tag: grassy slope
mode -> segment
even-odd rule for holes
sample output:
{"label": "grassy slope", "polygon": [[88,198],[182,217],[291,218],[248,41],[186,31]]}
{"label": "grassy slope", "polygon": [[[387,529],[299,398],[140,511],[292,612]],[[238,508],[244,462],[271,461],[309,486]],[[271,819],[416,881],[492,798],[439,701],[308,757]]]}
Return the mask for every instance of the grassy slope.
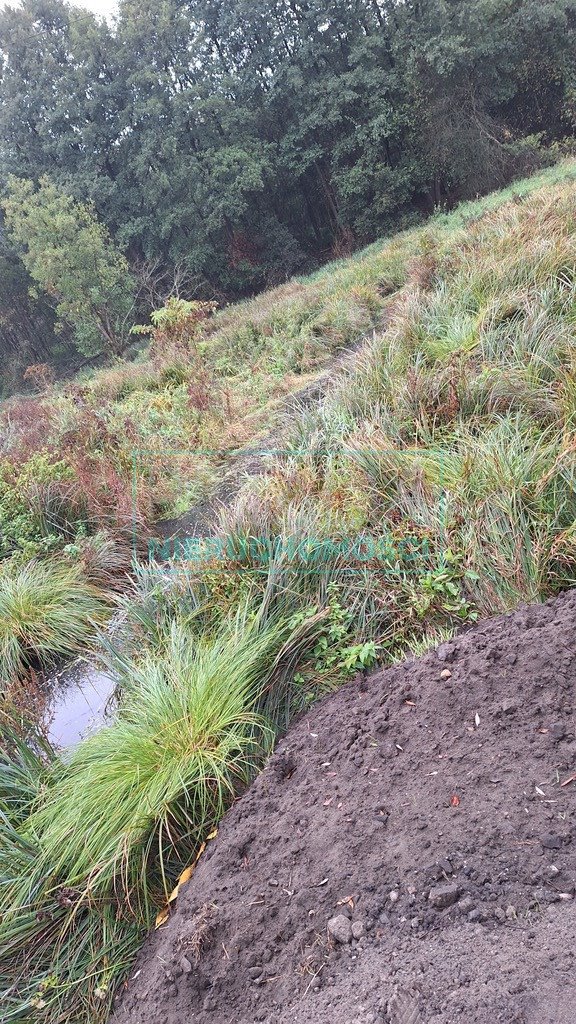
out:
{"label": "grassy slope", "polygon": [[[32,456],[48,452],[51,463],[61,460],[84,493],[86,515],[104,525],[122,524],[131,514],[133,454],[135,448],[148,453],[138,464],[137,492],[138,506],[145,519],[188,509],[218,469],[218,461],[193,454],[199,451],[237,448],[266,426],[283,395],[300,387],[330,361],[333,354],[379,328],[390,294],[406,282],[410,258],[418,251],[422,231],[415,230],[375,244],[350,259],[332,263],[308,278],[296,279],[255,299],[221,310],[208,325],[199,346],[163,352],[151,359],[144,354],[137,362],[120,362],[32,399],[15,399],[5,403],[0,415],[0,457],[21,467]],[[448,233],[513,195],[522,195],[574,173],[572,165],[565,163],[494,195],[432,219],[425,231]],[[24,472],[23,489],[29,485]]]}
{"label": "grassy slope", "polygon": [[[254,768],[270,727],[279,729],[296,709],[361,666],[423,649],[478,615],[537,599],[574,582],[576,364],[572,350],[576,316],[576,170],[566,165],[512,189],[512,203],[497,195],[430,222],[425,231],[411,232],[246,305],[223,312],[205,350],[216,383],[235,381],[242,396],[253,374],[247,353],[260,346],[265,356],[258,401],[239,418],[235,443],[263,423],[255,409],[270,398],[269,380],[286,382],[290,346],[323,354],[369,332],[356,366],[338,379],[320,407],[294,420],[288,453],[270,460],[268,477],[250,481],[221,521],[227,551],[206,564],[142,569],[125,605],[124,645],[109,655],[123,683],[118,722],[77,749],[70,762],[36,760],[13,739],[0,770],[0,802],[5,815],[0,852],[1,941],[9,947],[0,985],[11,989],[7,1019],[25,1019],[32,1012],[51,1023],[104,1017],[114,988],[160,900],[228,801],[238,780]],[[110,456],[119,475],[129,438],[108,451],[104,441],[122,428],[125,403],[141,403],[142,419],[154,394],[169,402],[192,382],[173,383],[179,374],[143,363],[105,371],[73,390],[48,395],[38,407],[62,447],[62,423],[73,416],[76,444],[85,416],[99,441],[101,462]],[[204,408],[195,422],[229,444],[231,425]],[[31,444],[31,434],[15,417],[10,438]],[[99,813],[111,803],[110,780],[118,777],[112,821]],[[182,428],[178,401],[168,417],[171,432]]]}

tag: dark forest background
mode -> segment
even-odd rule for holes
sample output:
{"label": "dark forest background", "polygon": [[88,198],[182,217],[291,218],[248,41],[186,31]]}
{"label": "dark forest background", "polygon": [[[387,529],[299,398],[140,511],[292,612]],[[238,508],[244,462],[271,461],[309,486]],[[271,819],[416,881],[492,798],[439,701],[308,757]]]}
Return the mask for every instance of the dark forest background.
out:
{"label": "dark forest background", "polygon": [[[227,301],[245,296],[416,221],[437,208],[497,187],[549,160],[575,130],[576,0],[205,0],[123,0],[113,25],[58,0],[24,0],[23,6],[0,13],[0,350],[5,378],[13,380],[28,362],[62,362],[73,354],[124,350],[127,326],[175,290],[183,296]],[[87,307],[98,309],[97,319],[85,320]]]}

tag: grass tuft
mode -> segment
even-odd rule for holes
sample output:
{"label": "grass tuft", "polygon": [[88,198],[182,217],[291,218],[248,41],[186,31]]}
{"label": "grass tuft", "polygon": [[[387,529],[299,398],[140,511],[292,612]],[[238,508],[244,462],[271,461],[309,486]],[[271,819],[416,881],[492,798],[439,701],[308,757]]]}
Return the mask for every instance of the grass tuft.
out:
{"label": "grass tuft", "polygon": [[163,656],[151,653],[136,662],[123,659],[122,696],[117,720],[61,757],[52,756],[50,764],[18,747],[4,739],[5,756],[0,761],[0,901],[3,966],[0,984],[9,990],[13,1006],[5,1020],[18,1019],[35,1008],[38,1021],[99,1020],[106,1014],[114,987],[142,934],[172,889],[176,879],[237,794],[243,790],[272,746],[275,731],[265,711],[279,702],[302,632],[242,614],[215,639],[195,640],[181,624],[173,623],[165,639]]}
{"label": "grass tuft", "polygon": [[31,667],[44,667],[54,663],[56,659],[69,657],[86,648],[94,641],[96,627],[104,623],[108,614],[108,609],[101,591],[83,579],[79,568],[59,559],[33,561],[24,566],[7,563],[0,568],[0,681],[6,684]]}

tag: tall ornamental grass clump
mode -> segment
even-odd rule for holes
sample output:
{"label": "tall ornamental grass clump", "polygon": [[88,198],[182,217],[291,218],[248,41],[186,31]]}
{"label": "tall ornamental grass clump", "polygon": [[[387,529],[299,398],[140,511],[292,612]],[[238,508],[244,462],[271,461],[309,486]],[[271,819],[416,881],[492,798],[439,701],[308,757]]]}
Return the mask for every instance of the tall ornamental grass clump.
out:
{"label": "tall ornamental grass clump", "polygon": [[0,684],[6,684],[30,667],[45,667],[60,658],[68,657],[87,647],[95,635],[96,627],[104,623],[109,612],[104,593],[84,579],[80,567],[56,557],[42,561],[32,561],[23,566],[7,562],[0,569]]}
{"label": "tall ornamental grass clump", "polygon": [[[273,743],[274,728],[264,712],[273,691],[282,692],[291,664],[292,633],[285,623],[263,625],[258,618],[241,615],[215,639],[194,639],[181,623],[173,622],[161,656],[150,651],[140,663],[125,661],[120,683],[123,690],[117,720],[48,765],[39,755],[34,763],[42,785],[28,785],[25,806],[16,799],[15,750],[7,750],[0,763],[0,945],[3,949],[0,985],[10,993],[7,1020],[23,1019],[35,1012],[37,1021],[98,1021],[106,1016],[114,986],[179,875],[234,798],[248,782]],[[300,628],[294,642],[298,645],[304,632]],[[19,773],[30,775],[29,762]]]}
{"label": "tall ornamental grass clump", "polygon": [[[291,535],[290,523],[298,523],[298,550],[316,545],[320,538],[351,539],[353,548],[377,552],[359,564],[323,563],[324,576],[339,588],[339,601],[353,616],[357,642],[374,641],[383,660],[395,660],[401,651],[421,650],[431,637],[448,633],[462,622],[513,608],[520,602],[541,600],[576,582],[576,396],[573,336],[576,301],[576,195],[573,181],[513,202],[467,224],[452,216],[413,240],[408,283],[389,305],[386,327],[365,344],[352,365],[338,376],[319,408],[295,418],[285,454],[270,461],[267,475],[249,482],[234,505],[222,514],[222,532],[237,552],[250,552],[243,567],[257,573],[254,538],[265,538],[268,547]],[[302,570],[292,558],[295,582]]]}

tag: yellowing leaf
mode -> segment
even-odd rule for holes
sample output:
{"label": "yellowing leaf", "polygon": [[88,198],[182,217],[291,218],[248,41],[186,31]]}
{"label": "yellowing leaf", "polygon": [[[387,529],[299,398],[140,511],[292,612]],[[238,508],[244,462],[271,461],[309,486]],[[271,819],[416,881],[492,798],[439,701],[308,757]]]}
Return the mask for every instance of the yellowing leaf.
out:
{"label": "yellowing leaf", "polygon": [[190,880],[197,866],[199,860],[206,848],[207,843],[215,838],[218,833],[218,829],[214,829],[207,837],[205,842],[202,843],[192,864],[187,867],[181,872],[176,885],[168,897],[167,905],[158,913],[155,924],[155,928],[159,928],[168,920],[170,912],[170,904],[175,901],[179,894],[180,888]]}
{"label": "yellowing leaf", "polygon": [[179,877],[178,883],[178,887],[183,885],[190,880],[194,871],[196,864],[189,866],[183,871]]}
{"label": "yellowing leaf", "polygon": [[185,884],[191,877],[197,865],[200,858],[206,847],[206,842],[203,842],[200,847],[193,863],[183,870],[178,880],[178,885]]}
{"label": "yellowing leaf", "polygon": [[166,923],[169,917],[170,913],[169,906],[167,905],[161,909],[157,915],[155,922],[155,929],[157,929]]}

